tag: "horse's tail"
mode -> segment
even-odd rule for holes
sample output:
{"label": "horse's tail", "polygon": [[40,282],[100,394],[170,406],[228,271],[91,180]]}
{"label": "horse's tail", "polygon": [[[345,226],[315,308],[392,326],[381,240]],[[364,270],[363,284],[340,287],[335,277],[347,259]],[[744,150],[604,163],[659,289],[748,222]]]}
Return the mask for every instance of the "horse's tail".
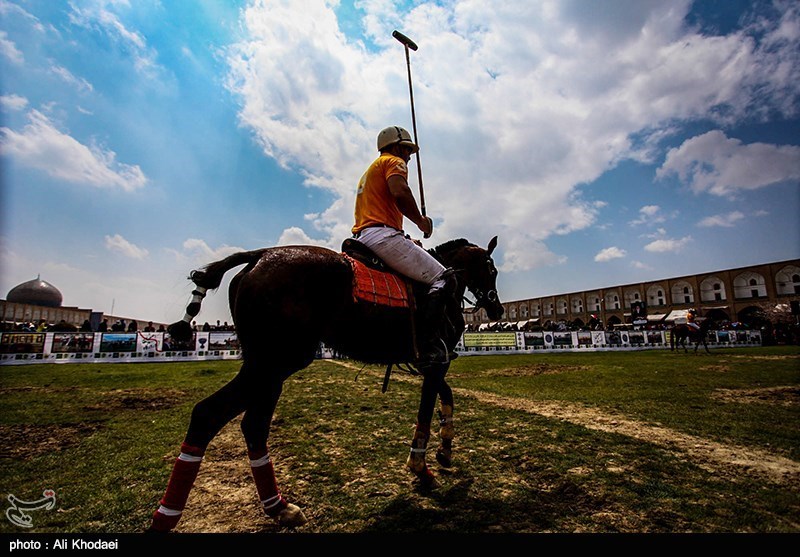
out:
{"label": "horse's tail", "polygon": [[213,290],[219,287],[226,272],[233,268],[243,264],[250,264],[258,261],[267,248],[257,250],[235,253],[219,261],[208,264],[201,269],[192,271],[189,277],[196,286],[192,293],[193,297],[187,308],[183,319],[168,326],[167,331],[174,340],[181,341],[187,341],[191,339],[192,330],[191,321],[200,311],[202,301],[208,290]]}

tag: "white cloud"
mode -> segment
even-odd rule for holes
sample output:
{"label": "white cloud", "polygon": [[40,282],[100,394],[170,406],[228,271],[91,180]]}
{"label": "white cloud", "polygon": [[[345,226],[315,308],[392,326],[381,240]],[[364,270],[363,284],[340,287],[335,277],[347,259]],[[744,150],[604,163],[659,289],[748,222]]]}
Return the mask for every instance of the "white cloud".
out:
{"label": "white cloud", "polygon": [[323,247],[330,247],[328,243],[326,242],[314,239],[309,236],[299,227],[290,227],[283,231],[276,245],[317,245]]}
{"label": "white cloud", "polygon": [[154,78],[163,73],[163,69],[157,62],[157,53],[152,47],[148,46],[146,38],[139,32],[126,26],[114,9],[120,9],[131,8],[128,0],[101,0],[93,2],[79,4],[70,2],[71,11],[68,15],[71,23],[86,28],[98,30],[103,33],[123,50],[131,56],[136,70],[147,77]]}
{"label": "white cloud", "polygon": [[626,251],[615,246],[614,246],[603,249],[594,256],[594,261],[599,262],[605,262],[609,261],[613,259],[622,258],[626,256]]}
{"label": "white cloud", "polygon": [[69,182],[103,188],[119,188],[126,191],[133,191],[144,186],[148,182],[139,165],[129,165],[116,161],[116,152],[95,145],[86,146],[71,136],[58,130],[46,116],[37,110],[32,110],[28,115],[30,122],[20,133],[5,127],[0,128],[0,153],[15,157],[21,164],[42,170],[51,176]]}
{"label": "white cloud", "polygon": [[716,226],[725,227],[733,227],[737,221],[744,219],[745,215],[739,211],[734,211],[729,213],[705,217],[698,222],[698,226],[703,227],[712,227]]}
{"label": "white cloud", "polygon": [[653,241],[644,246],[644,250],[652,252],[678,252],[690,242],[692,241],[691,236],[687,236],[679,239],[664,238]]}
{"label": "white cloud", "polygon": [[16,65],[22,65],[24,62],[24,57],[21,51],[18,50],[14,42],[8,39],[6,31],[0,31],[0,53],[12,63]]}
{"label": "white cloud", "polygon": [[[390,35],[396,27],[419,41],[419,50],[412,53],[412,71],[428,211],[437,222],[435,241],[464,236],[474,241],[498,234],[504,239],[502,269],[524,270],[559,260],[544,244],[548,237],[587,228],[595,223],[600,207],[576,193],[578,185],[589,183],[624,159],[651,160],[656,143],[684,120],[699,119],[725,120],[751,112],[756,104],[785,115],[794,110],[800,73],[795,46],[789,30],[800,18],[794,9],[783,5],[783,21],[757,30],[770,45],[752,39],[750,28],[725,36],[705,36],[685,24],[691,1],[604,3],[602,9],[553,0],[505,2],[420,2],[403,14],[387,0],[361,1],[363,29],[370,45],[345,37],[338,27],[333,3],[318,0],[295,4],[283,2],[254,2],[241,13],[246,39],[228,48],[229,89],[241,99],[240,122],[254,133],[264,152],[285,166],[302,169],[308,186],[327,189],[337,200],[308,225],[314,230],[287,230],[284,236],[332,244],[346,235],[352,220],[353,194],[356,181],[375,154],[374,139],[380,129],[393,123],[411,127],[403,49]],[[418,191],[412,167],[411,187]],[[530,255],[541,248],[547,256]]]}
{"label": "white cloud", "polygon": [[660,213],[661,208],[657,205],[648,205],[642,207],[639,211],[639,218],[629,222],[632,226],[644,224],[653,224],[665,222],[666,217]]}
{"label": "white cloud", "polygon": [[248,251],[243,248],[234,246],[223,245],[217,248],[211,248],[203,239],[189,238],[182,245],[184,252],[180,254],[183,257],[187,257],[196,262],[205,264],[222,259],[228,256],[241,251]]}
{"label": "white cloud", "polygon": [[0,96],[0,107],[8,111],[18,111],[22,110],[26,108],[28,104],[27,98],[14,94]]}
{"label": "white cloud", "polygon": [[743,144],[740,140],[727,137],[722,131],[717,130],[686,140],[680,147],[670,149],[664,162],[657,172],[657,177],[662,179],[674,174],[682,181],[688,184],[695,193],[707,192],[719,196],[729,195],[744,190],[750,190],[784,182],[800,180],[800,146],[785,145],[781,146],[762,143]]}
{"label": "white cloud", "polygon": [[65,67],[56,65],[52,65],[50,69],[51,72],[56,75],[68,84],[74,87],[81,92],[89,92],[93,91],[93,86],[87,80],[75,76]]}
{"label": "white cloud", "polygon": [[105,235],[105,246],[108,250],[117,252],[133,259],[144,259],[149,253],[147,249],[141,248],[130,242],[120,235],[118,233],[113,236]]}
{"label": "white cloud", "polygon": [[636,260],[635,260],[631,262],[631,266],[637,269],[644,270],[652,270],[654,269],[650,266],[640,261]]}

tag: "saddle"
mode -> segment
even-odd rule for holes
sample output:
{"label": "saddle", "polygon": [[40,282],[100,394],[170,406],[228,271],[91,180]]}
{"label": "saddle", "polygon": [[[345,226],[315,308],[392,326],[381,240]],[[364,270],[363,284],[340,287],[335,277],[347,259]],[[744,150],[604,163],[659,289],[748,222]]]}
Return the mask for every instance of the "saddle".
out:
{"label": "saddle", "polygon": [[356,302],[362,302],[395,308],[413,308],[413,288],[409,279],[390,271],[384,262],[366,246],[354,239],[345,239],[342,245],[342,253],[351,265],[354,277],[353,286],[353,295]]}

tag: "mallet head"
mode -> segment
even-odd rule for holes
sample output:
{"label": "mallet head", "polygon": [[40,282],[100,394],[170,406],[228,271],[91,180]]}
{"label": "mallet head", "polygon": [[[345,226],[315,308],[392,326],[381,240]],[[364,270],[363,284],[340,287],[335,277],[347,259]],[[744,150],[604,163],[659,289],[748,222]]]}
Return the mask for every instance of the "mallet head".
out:
{"label": "mallet head", "polygon": [[392,34],[393,37],[406,46],[412,50],[417,52],[418,47],[416,43],[409,38],[403,34],[396,30]]}

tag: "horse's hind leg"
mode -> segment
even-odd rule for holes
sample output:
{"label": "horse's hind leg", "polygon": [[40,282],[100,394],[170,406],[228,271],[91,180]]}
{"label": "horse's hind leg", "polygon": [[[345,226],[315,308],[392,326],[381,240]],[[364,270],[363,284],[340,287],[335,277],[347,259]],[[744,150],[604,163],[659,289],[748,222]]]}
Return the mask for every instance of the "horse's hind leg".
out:
{"label": "horse's hind leg", "polygon": [[154,513],[150,530],[160,532],[172,530],[177,524],[185,507],[191,489],[197,476],[205,451],[209,443],[226,424],[245,409],[245,395],[247,391],[241,371],[238,375],[215,393],[195,405],[186,437],[180,448],[180,454],[176,460],[164,495],[160,501],[160,506]]}
{"label": "horse's hind leg", "polygon": [[245,438],[252,472],[258,495],[266,514],[277,521],[280,526],[289,527],[303,526],[307,520],[301,509],[295,505],[287,502],[280,493],[275,476],[274,467],[269,452],[267,442],[273,414],[282,390],[282,381],[275,380],[261,389],[252,397],[241,423],[241,428]]}

